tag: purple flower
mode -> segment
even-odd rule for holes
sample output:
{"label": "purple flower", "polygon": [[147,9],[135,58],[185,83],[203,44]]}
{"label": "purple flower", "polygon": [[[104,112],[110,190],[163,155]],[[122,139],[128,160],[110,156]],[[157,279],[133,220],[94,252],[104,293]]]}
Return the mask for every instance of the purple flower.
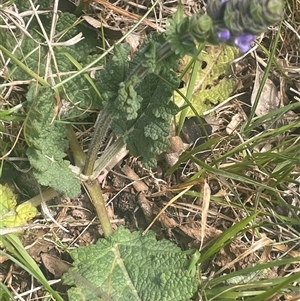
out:
{"label": "purple flower", "polygon": [[240,51],[244,53],[248,51],[251,47],[251,43],[255,40],[256,36],[252,34],[248,33],[244,33],[240,35],[235,37],[233,42],[240,50]]}
{"label": "purple flower", "polygon": [[229,40],[231,35],[229,30],[227,29],[220,29],[222,30],[218,30],[217,33],[218,38],[222,41],[227,41]]}
{"label": "purple flower", "polygon": [[251,47],[252,42],[256,39],[256,35],[253,34],[248,32],[239,33],[239,34],[231,32],[228,28],[224,27],[220,27],[220,25],[217,25],[216,28],[215,35],[214,33],[215,38],[210,41],[217,44],[221,42],[225,43],[229,45],[233,45],[238,47],[242,53],[244,53],[248,51]]}
{"label": "purple flower", "polygon": [[284,7],[284,0],[208,0],[207,2],[206,11],[208,15],[212,20],[214,25],[213,35],[210,42],[217,44],[220,42],[224,42],[231,45],[237,46],[241,52],[247,52],[251,47],[252,42],[254,41],[256,36],[267,30],[268,26],[272,25],[281,20],[283,15]]}

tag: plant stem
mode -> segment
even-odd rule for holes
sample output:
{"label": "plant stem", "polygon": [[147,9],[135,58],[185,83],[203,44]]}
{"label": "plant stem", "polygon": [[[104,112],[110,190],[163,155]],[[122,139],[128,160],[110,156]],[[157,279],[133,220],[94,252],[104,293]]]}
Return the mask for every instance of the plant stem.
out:
{"label": "plant stem", "polygon": [[[90,176],[93,174],[94,168],[95,163],[99,149],[110,127],[111,122],[111,118],[107,111],[103,110],[99,115],[95,125],[95,128],[91,143],[89,148],[84,167],[83,172],[86,176]],[[100,221],[105,237],[107,238],[111,236],[113,232],[109,217],[106,208],[99,182],[95,179],[84,182],[84,185],[88,191],[90,199],[94,206],[96,210],[97,215]]]}
{"label": "plant stem", "polygon": [[86,158],[86,156],[80,144],[79,143],[75,133],[72,126],[69,123],[67,126],[67,137],[69,142],[70,148],[73,153],[73,155],[75,166],[82,168],[84,166]]}
{"label": "plant stem", "polygon": [[100,175],[103,170],[107,167],[118,154],[122,149],[125,145],[124,139],[120,137],[109,147],[104,151],[99,159],[95,162],[93,174],[91,178],[94,179]]}
{"label": "plant stem", "polygon": [[105,138],[108,131],[110,127],[111,122],[111,118],[106,110],[102,110],[97,119],[95,126],[94,135],[93,133],[92,139],[88,152],[83,172],[86,176],[89,176],[93,174],[94,166],[100,146]]}
{"label": "plant stem", "polygon": [[[105,168],[120,151],[124,147],[125,143],[122,137],[120,137],[109,147],[105,150],[96,163],[99,149],[111,125],[111,117],[105,107],[99,115],[95,125],[95,129],[88,152],[83,170],[83,175],[90,177],[90,180],[85,182],[84,184],[89,193],[90,198],[95,208],[101,224],[105,237],[107,238],[112,235],[113,232],[109,217],[107,212],[99,183],[96,179]],[[133,71],[126,80],[126,85],[132,85],[132,76],[135,76],[141,80],[149,73],[149,66],[144,66],[141,62]],[[163,60],[173,53],[169,43],[165,43],[157,50],[157,57],[159,61]]]}
{"label": "plant stem", "polygon": [[97,180],[93,180],[95,181],[88,181],[84,183],[84,185],[88,191],[90,199],[94,206],[96,210],[97,215],[100,221],[103,231],[104,235],[106,238],[110,237],[113,233],[112,227],[110,221],[110,219],[108,215],[100,186]]}

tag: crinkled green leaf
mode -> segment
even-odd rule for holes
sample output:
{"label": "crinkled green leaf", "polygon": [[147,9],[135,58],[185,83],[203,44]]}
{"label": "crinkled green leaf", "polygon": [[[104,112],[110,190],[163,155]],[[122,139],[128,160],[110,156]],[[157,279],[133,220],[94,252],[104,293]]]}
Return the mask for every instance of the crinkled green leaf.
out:
{"label": "crinkled green leaf", "polygon": [[[142,155],[145,167],[150,166],[155,166],[156,164],[155,156],[165,151],[169,145],[167,137],[168,137],[170,129],[170,122],[172,118],[178,110],[177,106],[170,99],[174,90],[157,76],[152,74],[146,77],[144,81],[139,86],[137,90],[143,99],[139,113],[139,117],[126,138],[127,146],[131,153],[136,156]],[[175,87],[178,83],[176,77],[170,70],[169,74],[164,74],[163,76],[165,80]]]}
{"label": "crinkled green leaf", "polygon": [[[206,111],[210,109],[215,105],[224,101],[232,94],[236,86],[235,80],[229,76],[232,72],[230,64],[234,59],[237,53],[237,49],[229,46],[218,47],[212,46],[207,46],[201,57],[203,67],[199,69],[197,76],[196,84],[200,83],[194,93],[190,102],[199,115],[201,115]],[[176,96],[176,104],[182,104],[183,100],[177,93]],[[187,87],[180,89],[182,95],[186,95]],[[194,116],[194,113],[190,108],[187,113],[187,116]]]}
{"label": "crinkled green leaf", "polygon": [[[53,120],[55,103],[54,92],[51,88],[40,88],[40,89],[31,105],[31,107],[27,115],[24,128],[25,138],[29,146],[27,153],[30,163],[33,168],[33,172],[40,184],[49,186],[65,194],[70,197],[75,197],[80,191],[80,182],[74,175],[68,167],[70,161],[64,160],[65,154],[65,149],[68,144],[66,137],[66,125]],[[32,91],[30,90],[29,94],[32,95]]]}
{"label": "crinkled green leaf", "polygon": [[126,83],[120,83],[119,87],[118,94],[114,102],[115,102],[115,109],[113,113],[114,117],[123,118],[124,113],[126,115],[126,119],[124,120],[133,120],[137,118],[138,116],[138,111],[140,107],[142,99],[140,95],[138,95],[134,87],[134,82],[136,78],[134,77],[133,77],[130,84]]}
{"label": "crinkled green leaf", "polygon": [[99,300],[121,300],[132,301],[136,300],[151,301],[187,301],[196,293],[198,285],[197,280],[193,277],[188,275],[187,270],[189,262],[179,247],[167,240],[157,241],[155,237],[155,233],[150,232],[143,236],[141,232],[131,232],[121,226],[109,239],[101,239],[94,245],[79,248],[70,252],[74,260],[74,266],[68,273],[63,276],[64,284],[77,286],[68,291],[69,301],[88,300],[96,301]]}
{"label": "crinkled green leaf", "polygon": [[[128,119],[131,120],[136,113],[133,109],[130,103],[126,103],[126,98],[122,99],[122,95],[126,93],[125,88],[122,84],[127,78],[129,71],[129,65],[128,56],[130,49],[129,44],[123,45],[116,45],[113,56],[107,65],[105,69],[100,71],[100,76],[98,84],[105,102],[104,104],[109,113],[111,113],[114,119],[123,119],[124,125]],[[135,105],[136,107],[138,106],[137,101]],[[123,131],[126,130],[124,126]],[[130,115],[127,114],[131,111]]]}
{"label": "crinkled green leaf", "polygon": [[70,162],[66,160],[59,158],[55,158],[56,153],[52,153],[51,151],[58,151],[53,148],[47,152],[43,151],[43,152],[33,148],[31,146],[27,151],[28,158],[33,168],[33,173],[35,177],[41,185],[49,186],[69,197],[72,198],[76,197],[80,191],[80,181],[75,177],[73,172],[69,169]]}
{"label": "crinkled green leaf", "polygon": [[[158,67],[154,69],[153,60],[155,57],[153,48],[163,44],[165,41],[163,37],[156,37],[152,35],[141,50],[134,58],[132,62],[128,62],[129,47],[125,45],[118,45],[115,50],[115,53],[112,59],[101,73],[101,78],[99,84],[103,96],[105,100],[105,107],[111,114],[113,120],[112,124],[112,128],[117,135],[123,137],[129,151],[135,156],[142,156],[145,167],[152,167],[156,165],[156,155],[160,154],[166,150],[168,146],[168,137],[170,129],[170,123],[171,119],[178,110],[177,106],[171,100],[174,89],[176,89],[179,83],[178,77],[172,69],[177,65],[177,54],[155,65]],[[132,76],[130,70],[139,70],[145,67],[145,63],[155,73]],[[145,57],[145,53],[149,48],[151,51],[150,55]]]}
{"label": "crinkled green leaf", "polygon": [[[170,45],[166,43],[167,39],[167,35],[163,34],[152,33],[148,35],[147,39],[144,42],[140,50],[136,52],[133,59],[130,63],[131,70],[134,70],[141,62],[143,67],[149,68],[150,73],[155,73],[155,74],[163,76],[164,73],[168,73],[171,70],[178,70],[178,63],[180,56],[177,54],[172,52]],[[140,82],[142,82],[145,76],[140,77]],[[163,59],[159,57],[163,55]],[[150,53],[147,52],[150,51]]]}

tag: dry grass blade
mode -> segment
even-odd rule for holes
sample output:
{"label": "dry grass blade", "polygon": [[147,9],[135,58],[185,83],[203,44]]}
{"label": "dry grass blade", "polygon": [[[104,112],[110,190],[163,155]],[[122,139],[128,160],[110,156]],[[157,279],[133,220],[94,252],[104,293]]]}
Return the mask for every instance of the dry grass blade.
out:
{"label": "dry grass blade", "polygon": [[201,229],[201,238],[200,251],[202,248],[205,236],[206,229],[207,219],[209,208],[211,194],[211,190],[206,180],[204,181],[203,190],[202,209]]}
{"label": "dry grass blade", "polygon": [[[141,16],[138,15],[127,11],[105,0],[96,0],[92,2],[94,2],[98,3],[107,8],[113,11],[118,14],[122,15],[122,16],[130,19],[135,21],[139,21],[142,19]],[[145,19],[143,19],[142,22],[146,25],[158,31],[159,32],[164,32],[165,29],[156,24],[155,24],[149,20]]]}
{"label": "dry grass blade", "polygon": [[[115,228],[121,224],[133,230],[142,229],[138,214],[143,212],[149,225],[144,234],[159,219],[158,235],[174,241],[184,250],[202,250],[198,268],[200,288],[198,300],[212,301],[255,300],[300,300],[299,279],[292,278],[299,273],[300,235],[300,205],[299,98],[300,84],[299,67],[300,23],[299,18],[300,0],[287,0],[285,19],[281,27],[272,28],[258,39],[259,43],[248,53],[233,61],[231,75],[223,74],[216,76],[213,83],[203,84],[207,74],[194,87],[190,87],[191,94],[201,87],[207,90],[225,78],[235,78],[237,82],[236,90],[223,102],[218,103],[204,113],[212,132],[196,136],[205,136],[205,142],[186,142],[192,149],[184,150],[169,175],[163,158],[158,158],[158,169],[151,171],[144,169],[139,158],[132,159],[124,147],[122,154],[107,166],[100,159],[91,179],[103,187],[105,204],[109,211],[111,220],[116,220]],[[102,34],[102,43],[87,63],[82,66],[73,60],[72,70],[59,70],[56,60],[56,47],[71,47],[82,41],[83,34],[74,34],[64,42],[60,41],[83,20],[89,18],[85,12],[65,31],[55,32],[57,24],[63,14],[57,6],[65,1],[54,0],[51,12],[39,9],[40,3],[30,0],[31,8],[19,14],[16,5],[0,9],[1,22],[0,29],[9,33],[13,44],[10,50],[12,56],[21,51],[24,40],[29,39],[36,47],[26,56],[22,55],[17,59],[25,64],[32,54],[40,53],[42,47],[46,49],[44,57],[39,59],[38,68],[47,66],[44,74],[35,73],[51,82],[53,89],[61,91],[81,74],[89,75],[92,83],[99,69],[104,69],[103,62],[110,59],[115,45],[123,43],[132,32],[142,38],[154,29],[163,33],[167,12],[175,7],[174,1],[156,2],[149,8],[146,1],[118,1],[114,3],[102,0],[88,1],[91,14],[100,28],[107,25],[123,35],[120,39]],[[42,209],[48,213],[34,224],[0,230],[1,235],[23,230],[28,230],[21,236],[24,244],[38,251],[40,238],[47,238],[52,246],[51,252],[61,257],[67,255],[66,249],[93,243],[104,234],[95,217],[95,213],[87,201],[83,190],[81,195],[68,203],[57,194],[51,194],[50,213],[43,202]],[[13,77],[12,58],[1,52],[1,103],[0,118],[2,111],[22,112],[24,118],[28,111],[24,103],[28,87],[37,77],[22,81]],[[1,120],[1,136],[0,147],[4,147],[0,160],[4,160],[13,155],[17,158],[24,147],[22,127],[18,122]],[[36,293],[42,287],[30,281],[35,271],[28,268],[25,281],[22,277],[25,270],[17,269],[14,264],[11,274],[12,278],[11,289],[19,300],[30,300],[45,297]],[[89,140],[96,108],[84,123],[75,119],[52,121],[60,123],[67,122],[75,129],[74,139],[80,138],[84,151]],[[185,11],[189,14],[194,11],[204,10],[208,1],[183,3]],[[34,20],[38,24],[36,30],[43,40],[39,43],[29,28]],[[259,98],[257,91],[264,87],[276,91],[276,95],[263,91]],[[63,226],[68,225],[68,230],[58,224],[53,216],[62,216]],[[107,294],[99,290],[98,296],[105,300],[111,300]],[[206,61],[198,60],[196,66],[204,70]],[[39,195],[31,200],[37,206],[42,202]],[[211,46],[202,48],[204,52],[211,48],[218,53],[221,48]],[[123,202],[131,201],[132,207],[122,208]],[[134,52],[140,45],[131,48],[130,57],[134,57]],[[51,18],[47,28],[43,21],[46,17]],[[37,244],[30,243],[32,236]],[[78,48],[73,47],[74,53],[78,53]],[[27,258],[28,267],[33,263]],[[153,213],[157,211],[157,215],[153,221]],[[95,289],[86,282],[87,288]],[[199,126],[195,121],[193,129]],[[27,190],[19,189],[25,195]],[[20,199],[26,198],[20,193]],[[29,290],[31,283],[34,288]]]}

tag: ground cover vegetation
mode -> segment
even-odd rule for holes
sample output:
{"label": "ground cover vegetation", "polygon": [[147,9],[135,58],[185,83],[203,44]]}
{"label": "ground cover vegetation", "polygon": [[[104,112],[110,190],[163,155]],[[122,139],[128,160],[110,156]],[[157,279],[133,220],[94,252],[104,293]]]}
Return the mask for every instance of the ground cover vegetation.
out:
{"label": "ground cover vegetation", "polygon": [[75,4],[67,1],[15,1],[0,3],[1,105],[1,181],[0,191],[1,271],[1,300],[279,300],[300,300],[299,243],[299,101],[298,52],[300,41],[298,33],[300,5],[298,1],[263,0],[259,1],[218,0],[185,4],[169,2],[139,3],[81,2]]}

